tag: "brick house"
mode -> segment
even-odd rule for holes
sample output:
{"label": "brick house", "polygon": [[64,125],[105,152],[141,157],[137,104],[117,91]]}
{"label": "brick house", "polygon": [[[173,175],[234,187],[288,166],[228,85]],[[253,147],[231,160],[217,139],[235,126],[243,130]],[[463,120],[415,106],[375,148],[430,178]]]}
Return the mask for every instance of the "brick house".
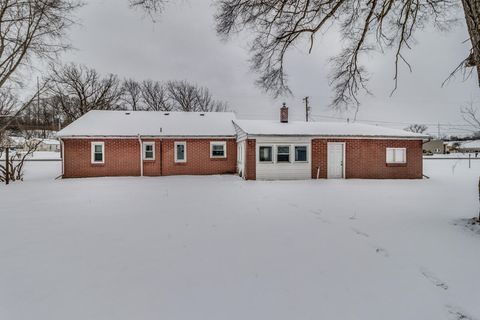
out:
{"label": "brick house", "polygon": [[282,107],[280,121],[248,120],[237,120],[233,113],[196,113],[174,112],[91,111],[58,133],[62,147],[63,178],[109,176],[145,176],[238,174],[246,180],[256,180],[341,178],[398,179],[422,179],[422,143],[426,136],[401,130],[354,123],[288,122],[288,108]]}
{"label": "brick house", "polygon": [[62,168],[63,178],[109,176],[150,176],[232,174],[236,173],[236,140],[235,131],[232,125],[234,113],[206,113],[127,111],[91,111],[57,133],[62,145]]}

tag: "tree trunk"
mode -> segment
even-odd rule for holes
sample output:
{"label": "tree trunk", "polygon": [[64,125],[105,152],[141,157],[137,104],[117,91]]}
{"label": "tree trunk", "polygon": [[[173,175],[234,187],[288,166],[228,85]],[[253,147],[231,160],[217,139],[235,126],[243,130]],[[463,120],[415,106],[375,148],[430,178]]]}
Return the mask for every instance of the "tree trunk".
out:
{"label": "tree trunk", "polygon": [[466,67],[475,67],[477,71],[478,81],[480,87],[480,0],[462,0],[462,4],[464,9],[466,22],[468,29],[469,34],[472,45],[472,51],[466,62]]}

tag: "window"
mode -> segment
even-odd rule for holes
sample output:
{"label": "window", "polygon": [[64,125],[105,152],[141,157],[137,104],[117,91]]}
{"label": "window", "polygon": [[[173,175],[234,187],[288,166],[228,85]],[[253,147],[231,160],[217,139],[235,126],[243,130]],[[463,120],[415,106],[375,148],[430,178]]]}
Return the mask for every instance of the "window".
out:
{"label": "window", "polygon": [[186,162],[186,142],[175,142],[174,146],[175,150],[175,162],[179,163]]}
{"label": "window", "polygon": [[290,146],[277,146],[277,162],[290,162]]}
{"label": "window", "polygon": [[155,146],[154,142],[144,142],[143,144],[144,160],[155,160]]}
{"label": "window", "polygon": [[91,153],[92,151],[91,159],[91,163],[102,164],[104,163],[104,142],[92,142],[91,145]]}
{"label": "window", "polygon": [[307,162],[307,146],[295,146],[295,161],[298,162]]}
{"label": "window", "polygon": [[259,161],[262,162],[271,162],[273,161],[272,152],[272,146],[260,146],[259,149]]}
{"label": "window", "polygon": [[210,145],[210,154],[211,158],[226,158],[226,142],[211,142]]}
{"label": "window", "polygon": [[386,162],[389,163],[406,163],[406,148],[387,148],[386,157]]}

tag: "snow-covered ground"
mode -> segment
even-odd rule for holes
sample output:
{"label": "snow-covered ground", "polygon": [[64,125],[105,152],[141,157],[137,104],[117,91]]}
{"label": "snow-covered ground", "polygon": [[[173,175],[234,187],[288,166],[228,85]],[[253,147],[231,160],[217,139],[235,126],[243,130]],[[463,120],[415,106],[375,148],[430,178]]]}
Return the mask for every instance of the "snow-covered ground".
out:
{"label": "snow-covered ground", "polygon": [[330,319],[403,320],[480,319],[480,235],[461,226],[460,219],[473,217],[478,211],[477,185],[480,172],[480,161],[473,161],[471,170],[466,160],[425,160],[425,172],[431,180],[343,180],[246,182],[232,176],[86,179],[54,180],[60,169],[60,162],[28,162],[25,182],[0,187],[0,319],[16,320],[113,319]]}
{"label": "snow-covered ground", "polygon": [[469,157],[473,160],[477,159],[480,160],[480,154],[471,153],[467,153],[457,152],[458,153],[442,154],[424,155],[424,159],[435,159],[440,158],[445,159],[443,158],[452,159],[459,159],[457,158],[468,159]]}

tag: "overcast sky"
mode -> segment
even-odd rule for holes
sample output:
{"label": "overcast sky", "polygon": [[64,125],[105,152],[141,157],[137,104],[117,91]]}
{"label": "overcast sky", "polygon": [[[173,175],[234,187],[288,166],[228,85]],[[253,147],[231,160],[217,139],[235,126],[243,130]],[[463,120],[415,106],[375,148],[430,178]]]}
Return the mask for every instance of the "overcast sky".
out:
{"label": "overcast sky", "polygon": [[[333,32],[317,40],[313,53],[308,55],[305,48],[300,47],[289,52],[286,65],[293,96],[274,100],[254,86],[255,74],[249,70],[248,35],[242,35],[224,43],[215,34],[213,17],[214,9],[209,1],[178,0],[168,6],[166,12],[157,18],[156,23],[138,11],[128,8],[128,0],[90,0],[78,13],[82,25],[70,29],[70,39],[76,50],[67,53],[62,57],[65,62],[83,63],[104,73],[116,73],[122,78],[164,80],[187,80],[209,88],[216,98],[227,101],[240,118],[278,118],[278,109],[283,101],[287,102],[292,118],[304,119],[303,97],[310,96],[313,118],[320,121],[329,119],[324,117],[352,117],[354,112],[339,114],[328,107],[332,94],[328,82],[329,65],[328,58],[334,55],[341,46],[338,36]],[[441,83],[468,52],[466,26],[462,20],[451,33],[442,33],[426,30],[417,34],[418,44],[406,55],[414,70],[412,74],[402,66],[398,90],[393,97],[389,96],[393,86],[393,61],[391,55],[372,55],[367,63],[371,76],[370,87],[375,96],[362,97],[358,119],[412,123],[462,123],[459,108],[471,102],[480,104],[480,92],[475,77],[465,82],[459,77],[442,88]],[[444,133],[461,134],[462,127],[450,128],[442,127]],[[436,132],[437,128],[431,125],[430,131]]]}

